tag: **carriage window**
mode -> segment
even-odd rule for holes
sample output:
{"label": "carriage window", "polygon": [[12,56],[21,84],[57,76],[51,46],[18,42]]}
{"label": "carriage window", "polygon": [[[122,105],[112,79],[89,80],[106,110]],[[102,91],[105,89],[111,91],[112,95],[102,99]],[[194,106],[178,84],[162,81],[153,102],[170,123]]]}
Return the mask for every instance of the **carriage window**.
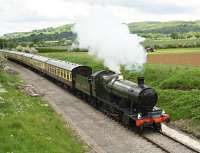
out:
{"label": "carriage window", "polygon": [[86,76],[90,75],[91,71],[85,68],[81,68],[78,70],[78,74],[82,74],[80,75]]}
{"label": "carriage window", "polygon": [[70,82],[72,80],[72,76],[70,72],[69,77]]}
{"label": "carriage window", "polygon": [[64,71],[64,78],[66,78],[66,71]]}
{"label": "carriage window", "polygon": [[63,77],[63,70],[61,70],[61,77]]}
{"label": "carriage window", "polygon": [[69,79],[69,72],[67,72],[67,77],[66,75],[68,81]]}
{"label": "carriage window", "polygon": [[56,67],[53,67],[53,73],[56,74]]}

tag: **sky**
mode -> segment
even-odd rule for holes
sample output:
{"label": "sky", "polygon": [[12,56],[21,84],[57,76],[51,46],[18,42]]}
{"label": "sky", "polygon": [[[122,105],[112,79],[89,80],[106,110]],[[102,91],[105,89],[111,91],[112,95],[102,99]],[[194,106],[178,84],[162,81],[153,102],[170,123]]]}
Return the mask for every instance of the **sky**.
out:
{"label": "sky", "polygon": [[0,0],[0,36],[6,33],[28,31],[35,29],[40,29],[42,28],[59,26],[64,24],[76,22],[81,16],[85,15],[90,12],[89,10],[95,5],[101,5],[106,7],[112,11],[114,15],[118,17],[124,23],[144,21],[163,21],[180,20],[191,21],[196,20],[200,20],[200,1],[196,0]]}

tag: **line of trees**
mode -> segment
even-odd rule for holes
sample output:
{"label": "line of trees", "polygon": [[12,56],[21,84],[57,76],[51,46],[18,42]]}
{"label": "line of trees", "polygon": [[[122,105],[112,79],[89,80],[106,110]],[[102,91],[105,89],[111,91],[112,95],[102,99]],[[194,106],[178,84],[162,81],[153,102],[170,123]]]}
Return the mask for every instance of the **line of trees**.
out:
{"label": "line of trees", "polygon": [[170,36],[172,39],[189,39],[194,38],[199,39],[200,37],[200,32],[193,32],[185,33],[181,33],[173,32],[175,33],[171,33]]}
{"label": "line of trees", "polygon": [[15,40],[12,40],[0,39],[0,49],[7,48],[14,48],[18,45],[17,44]]}
{"label": "line of trees", "polygon": [[144,41],[143,46],[144,44],[145,48],[149,48],[148,47],[159,49],[160,48],[164,49],[169,48],[191,48],[200,47],[200,39],[173,39],[174,40],[170,39],[172,40],[148,40]]}
{"label": "line of trees", "polygon": [[139,33],[139,35],[145,38],[150,39],[156,40],[171,39],[200,39],[200,32],[192,32],[184,33],[174,32],[169,34],[155,33]]}

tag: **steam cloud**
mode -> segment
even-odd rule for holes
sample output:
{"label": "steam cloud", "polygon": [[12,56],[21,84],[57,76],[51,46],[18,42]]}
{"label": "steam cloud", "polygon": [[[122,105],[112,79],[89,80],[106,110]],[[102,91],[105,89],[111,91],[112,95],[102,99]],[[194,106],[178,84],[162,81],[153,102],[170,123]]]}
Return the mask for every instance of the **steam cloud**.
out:
{"label": "steam cloud", "polygon": [[90,53],[96,56],[104,61],[104,65],[106,66],[111,70],[117,72],[115,73],[120,73],[120,65],[124,65],[126,69],[138,70],[138,68],[141,68],[146,61],[146,56],[147,58],[146,52],[140,43],[145,40],[144,39],[134,34],[130,34],[129,30],[127,25],[123,24],[120,20],[113,15],[109,9],[103,6],[96,5],[98,6],[93,6],[89,14],[81,18],[76,24],[73,30],[78,35],[77,40],[79,44],[79,48],[83,48],[88,49]]}

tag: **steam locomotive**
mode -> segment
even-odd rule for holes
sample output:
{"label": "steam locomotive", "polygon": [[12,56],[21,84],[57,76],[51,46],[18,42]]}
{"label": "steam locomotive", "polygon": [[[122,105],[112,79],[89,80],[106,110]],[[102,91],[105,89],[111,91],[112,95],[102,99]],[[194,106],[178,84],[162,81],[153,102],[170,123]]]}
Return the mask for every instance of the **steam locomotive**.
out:
{"label": "steam locomotive", "polygon": [[156,92],[153,88],[149,87],[144,84],[144,77],[138,77],[138,82],[136,83],[123,79],[120,75],[113,72],[104,70],[92,73],[92,68],[90,67],[63,61],[32,54],[13,51],[0,50],[0,54],[1,53],[8,59],[19,63],[29,67],[39,72],[44,74],[48,77],[57,81],[74,93],[80,95],[96,108],[102,111],[125,124],[131,127],[136,127],[141,130],[145,127],[152,127],[157,130],[161,130],[161,122],[168,122],[170,118],[162,109],[156,107],[158,96]]}

